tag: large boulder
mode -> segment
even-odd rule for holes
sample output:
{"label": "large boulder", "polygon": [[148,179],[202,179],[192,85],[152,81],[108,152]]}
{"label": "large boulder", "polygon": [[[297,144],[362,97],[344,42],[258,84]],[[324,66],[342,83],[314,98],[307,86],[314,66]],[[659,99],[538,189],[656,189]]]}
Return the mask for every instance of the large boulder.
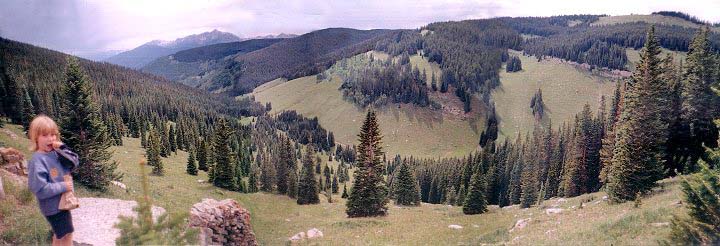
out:
{"label": "large boulder", "polygon": [[21,152],[14,148],[10,148],[0,147],[0,163],[4,169],[16,175],[21,176],[27,176],[27,168],[24,164],[25,157]]}
{"label": "large boulder", "polygon": [[194,205],[190,210],[189,226],[196,227],[200,230],[200,245],[257,245],[256,239],[251,227],[250,220],[250,215],[248,211],[240,206],[236,201],[229,199],[219,201],[212,199],[203,199],[203,201]]}
{"label": "large boulder", "polygon": [[528,218],[526,219],[521,219],[517,221],[516,222],[514,226],[510,229],[510,232],[514,232],[513,231],[522,229],[526,227],[531,219],[532,218]]}
{"label": "large boulder", "polygon": [[561,208],[548,208],[550,209],[546,209],[545,212],[547,215],[558,214],[562,213],[563,211],[563,209]]}

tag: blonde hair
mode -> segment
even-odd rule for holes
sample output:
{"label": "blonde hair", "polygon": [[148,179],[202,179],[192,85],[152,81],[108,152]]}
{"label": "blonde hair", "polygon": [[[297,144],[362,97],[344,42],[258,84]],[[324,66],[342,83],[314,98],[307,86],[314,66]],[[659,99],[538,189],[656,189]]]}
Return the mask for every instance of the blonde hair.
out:
{"label": "blonde hair", "polygon": [[60,136],[58,127],[54,120],[45,115],[39,115],[34,118],[30,124],[28,135],[31,141],[29,149],[32,151],[37,151],[39,148],[37,141],[38,137],[42,135],[53,134],[57,136],[59,141]]}

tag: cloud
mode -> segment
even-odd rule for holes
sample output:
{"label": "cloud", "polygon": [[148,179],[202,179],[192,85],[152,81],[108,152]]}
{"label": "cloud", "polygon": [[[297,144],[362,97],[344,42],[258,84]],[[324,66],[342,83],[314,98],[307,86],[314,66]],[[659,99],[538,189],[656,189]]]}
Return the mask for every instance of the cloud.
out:
{"label": "cloud", "polygon": [[594,1],[559,0],[551,1],[511,0],[496,1],[488,0],[451,0],[429,1],[394,0],[369,0],[363,1],[335,0],[331,1],[311,0],[266,1],[254,0],[237,1],[229,0],[157,0],[153,1],[137,0],[109,1],[99,0],[3,0],[3,6],[0,10],[0,27],[3,37],[30,43],[66,52],[80,53],[106,50],[129,49],[155,39],[169,40],[215,29],[231,32],[242,37],[284,33],[300,34],[328,27],[347,27],[361,29],[390,28],[417,28],[433,22],[441,21],[486,18],[501,16],[546,16],[568,14],[645,14],[660,10],[678,10],[715,22],[720,22],[720,2],[693,0],[626,1],[622,0]]}

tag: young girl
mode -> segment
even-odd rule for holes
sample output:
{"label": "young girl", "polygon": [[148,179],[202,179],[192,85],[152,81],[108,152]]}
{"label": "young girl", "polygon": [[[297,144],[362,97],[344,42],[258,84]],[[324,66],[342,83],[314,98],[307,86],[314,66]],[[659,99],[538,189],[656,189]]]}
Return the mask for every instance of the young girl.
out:
{"label": "young girl", "polygon": [[54,235],[52,245],[72,245],[72,233],[74,229],[70,211],[58,209],[61,196],[64,192],[73,191],[73,183],[69,176],[71,172],[79,163],[78,156],[59,140],[59,128],[52,119],[41,114],[33,119],[30,125],[28,134],[31,141],[30,150],[34,152],[28,164],[28,183],[30,191],[34,193],[37,198],[41,211],[51,226]]}

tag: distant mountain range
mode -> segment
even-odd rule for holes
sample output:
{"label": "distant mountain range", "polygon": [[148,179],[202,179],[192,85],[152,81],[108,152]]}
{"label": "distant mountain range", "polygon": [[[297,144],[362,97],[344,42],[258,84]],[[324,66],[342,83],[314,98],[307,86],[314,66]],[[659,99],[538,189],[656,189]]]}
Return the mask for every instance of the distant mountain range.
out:
{"label": "distant mountain range", "polygon": [[[233,95],[243,94],[251,91],[257,86],[266,82],[280,77],[289,78],[294,78],[318,73],[340,59],[349,57],[370,50],[375,47],[376,39],[394,31],[388,30],[358,30],[346,28],[328,28],[297,36],[283,34],[244,41],[211,45],[180,51],[171,55],[163,56],[142,67],[143,71],[155,74],[187,85],[199,87],[211,91],[226,91]],[[278,37],[293,37],[291,38],[276,38]]]}
{"label": "distant mountain range", "polygon": [[117,54],[104,60],[111,63],[132,68],[141,68],[157,58],[175,53],[182,50],[214,44],[241,41],[241,38],[231,33],[214,30],[212,31],[188,36],[171,41],[155,40],[144,44],[134,49]]}
{"label": "distant mountain range", "polygon": [[111,57],[119,54],[125,51],[126,50],[108,50],[104,51],[84,51],[70,52],[69,54],[95,61],[103,61]]}
{"label": "distant mountain range", "polygon": [[279,33],[281,34],[273,35],[258,36],[246,39],[246,40],[253,39],[270,39],[289,38],[293,38],[298,36],[300,35],[295,34],[291,34]]}

